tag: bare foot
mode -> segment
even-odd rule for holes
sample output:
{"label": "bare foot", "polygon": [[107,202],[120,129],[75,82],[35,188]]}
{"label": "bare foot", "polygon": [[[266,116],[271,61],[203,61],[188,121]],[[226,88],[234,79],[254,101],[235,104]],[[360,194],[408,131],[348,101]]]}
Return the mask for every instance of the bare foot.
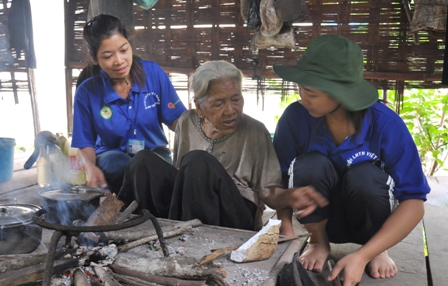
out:
{"label": "bare foot", "polygon": [[294,237],[296,236],[292,227],[290,228],[285,227],[285,228],[280,227],[280,234],[286,236],[290,237]]}
{"label": "bare foot", "polygon": [[388,255],[387,251],[382,252],[382,253],[375,257],[368,263],[367,268],[367,274],[371,277],[375,279],[382,278],[387,278],[395,276],[397,274],[398,270],[394,262]]}
{"label": "bare foot", "polygon": [[306,250],[302,254],[299,259],[305,269],[318,273],[322,271],[324,265],[330,253],[330,245],[321,243],[309,243]]}

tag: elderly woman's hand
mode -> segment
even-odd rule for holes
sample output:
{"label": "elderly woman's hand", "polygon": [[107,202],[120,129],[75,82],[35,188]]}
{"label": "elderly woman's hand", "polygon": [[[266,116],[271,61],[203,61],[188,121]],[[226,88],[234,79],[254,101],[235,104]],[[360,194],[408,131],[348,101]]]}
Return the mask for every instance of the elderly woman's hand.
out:
{"label": "elderly woman's hand", "polygon": [[328,203],[327,199],[324,197],[311,186],[307,186],[303,187],[293,188],[290,194],[289,203],[290,207],[294,209],[294,214],[300,218],[306,216],[310,214],[317,208],[326,206]]}

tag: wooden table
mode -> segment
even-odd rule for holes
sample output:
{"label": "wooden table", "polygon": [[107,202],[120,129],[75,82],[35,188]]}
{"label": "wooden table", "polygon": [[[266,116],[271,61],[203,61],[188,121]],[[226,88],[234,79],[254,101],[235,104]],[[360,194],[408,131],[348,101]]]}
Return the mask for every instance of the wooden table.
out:
{"label": "wooden table", "polygon": [[[230,285],[275,285],[276,279],[279,272],[287,263],[291,262],[295,252],[299,251],[302,241],[299,239],[295,240],[279,243],[275,252],[270,258],[262,261],[242,263],[237,263],[230,260],[230,252],[214,260],[213,263],[218,264],[226,270],[227,276],[225,279]],[[199,261],[204,256],[210,254],[212,250],[231,246],[240,245],[247,241],[258,232],[206,225],[202,225],[185,231],[185,240],[181,240],[179,236],[174,237],[167,239],[167,244],[172,247],[177,248],[182,248],[186,256],[195,258]],[[174,225],[179,222],[163,219],[159,219],[162,227],[169,225]],[[128,251],[134,251],[141,253],[149,248],[146,246],[141,246]]]}

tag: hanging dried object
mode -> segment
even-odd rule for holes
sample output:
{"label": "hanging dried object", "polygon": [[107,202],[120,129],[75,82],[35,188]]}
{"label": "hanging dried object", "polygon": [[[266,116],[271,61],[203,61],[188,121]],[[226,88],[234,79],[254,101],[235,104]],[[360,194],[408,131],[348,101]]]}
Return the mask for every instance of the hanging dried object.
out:
{"label": "hanging dried object", "polygon": [[311,19],[308,8],[304,0],[275,0],[274,5],[277,15],[282,22],[293,23],[297,23],[304,22],[312,20]]}
{"label": "hanging dried object", "polygon": [[250,28],[255,29],[261,26],[260,11],[260,0],[248,0],[247,15],[247,26]]}
{"label": "hanging dried object", "polygon": [[438,32],[442,32],[446,31],[447,14],[448,0],[415,0],[414,11],[413,17],[410,26],[410,32],[413,33],[420,31],[426,31],[430,30]]}
{"label": "hanging dried object", "polygon": [[261,0],[260,7],[260,12],[261,26],[259,30],[262,35],[266,37],[270,37],[275,35],[279,33],[283,25],[283,21],[277,16],[274,5],[274,0]]}
{"label": "hanging dried object", "polygon": [[282,30],[278,34],[268,37],[264,36],[261,32],[257,31],[255,32],[252,40],[255,45],[256,49],[277,48],[286,48],[295,49],[295,36],[294,31],[292,27],[287,25],[283,25]]}

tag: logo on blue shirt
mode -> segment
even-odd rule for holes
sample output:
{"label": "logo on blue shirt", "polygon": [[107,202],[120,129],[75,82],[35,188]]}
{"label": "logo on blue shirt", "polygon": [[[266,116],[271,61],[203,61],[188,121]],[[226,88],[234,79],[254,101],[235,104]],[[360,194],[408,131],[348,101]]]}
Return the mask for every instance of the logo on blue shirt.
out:
{"label": "logo on blue shirt", "polygon": [[154,92],[149,92],[151,93],[147,93],[144,98],[144,104],[145,110],[148,109],[153,108],[157,105],[160,105],[160,98],[158,94]]}
{"label": "logo on blue shirt", "polygon": [[378,157],[375,153],[367,151],[358,151],[347,159],[347,167],[353,165],[354,161],[362,162],[367,161],[371,161],[377,159]]}
{"label": "logo on blue shirt", "polygon": [[101,115],[104,119],[109,120],[111,117],[113,112],[112,111],[107,105],[104,105],[100,111],[100,117]]}

